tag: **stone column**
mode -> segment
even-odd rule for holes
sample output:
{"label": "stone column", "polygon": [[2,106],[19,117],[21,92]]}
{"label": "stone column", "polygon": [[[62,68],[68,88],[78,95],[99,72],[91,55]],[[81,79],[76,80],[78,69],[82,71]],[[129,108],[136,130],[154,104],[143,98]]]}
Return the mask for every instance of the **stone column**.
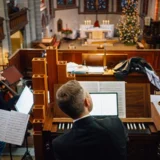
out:
{"label": "stone column", "polygon": [[41,40],[42,36],[42,28],[41,19],[40,4],[40,0],[34,0],[34,5],[35,9],[34,7],[35,15],[35,19],[36,33],[36,38],[37,40]]}
{"label": "stone column", "polygon": [[10,57],[12,53],[12,48],[10,36],[10,31],[9,20],[8,11],[7,4],[6,0],[2,0],[1,2],[0,0],[0,13],[1,15],[4,19],[3,24],[4,22],[4,28],[5,38],[2,42],[2,47],[3,45],[2,51],[3,49],[3,54],[9,53],[8,54]]}

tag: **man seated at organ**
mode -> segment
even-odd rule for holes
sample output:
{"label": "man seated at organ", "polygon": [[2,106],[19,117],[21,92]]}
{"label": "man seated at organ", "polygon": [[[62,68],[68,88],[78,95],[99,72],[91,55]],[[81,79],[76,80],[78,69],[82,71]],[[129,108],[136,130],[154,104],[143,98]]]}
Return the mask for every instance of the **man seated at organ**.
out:
{"label": "man seated at organ", "polygon": [[59,88],[56,94],[56,99],[57,103],[61,110],[73,119],[73,125],[72,129],[68,132],[64,134],[53,140],[52,145],[53,143],[53,152],[56,160],[62,160],[100,160],[105,158],[112,160],[126,160],[126,144],[128,136],[124,127],[122,123],[118,117],[107,117],[103,119],[96,119],[90,115],[90,111],[91,112],[94,105],[91,98],[90,94],[80,85],[78,81],[72,80],[63,85]]}

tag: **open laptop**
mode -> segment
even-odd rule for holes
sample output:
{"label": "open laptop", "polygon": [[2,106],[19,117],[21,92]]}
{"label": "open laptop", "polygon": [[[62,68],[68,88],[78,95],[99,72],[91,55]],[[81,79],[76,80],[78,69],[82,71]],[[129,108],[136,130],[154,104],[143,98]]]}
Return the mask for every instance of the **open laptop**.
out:
{"label": "open laptop", "polygon": [[97,118],[102,118],[108,116],[118,116],[118,94],[115,92],[92,92],[90,93],[93,103],[93,108],[91,112],[90,111],[90,115],[91,115]]}
{"label": "open laptop", "polygon": [[25,86],[25,87],[22,92],[18,100],[15,105],[16,110],[21,113],[29,114],[32,108],[34,101],[33,97],[33,93],[31,91],[28,87],[29,86]]}

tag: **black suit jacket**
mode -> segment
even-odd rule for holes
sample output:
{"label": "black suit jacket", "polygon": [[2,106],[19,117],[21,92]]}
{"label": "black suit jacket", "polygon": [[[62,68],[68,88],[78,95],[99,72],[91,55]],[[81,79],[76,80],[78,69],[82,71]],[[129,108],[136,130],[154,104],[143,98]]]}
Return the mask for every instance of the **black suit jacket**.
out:
{"label": "black suit jacket", "polygon": [[90,116],[77,121],[73,124],[73,127],[69,132],[62,135],[58,137],[52,142],[54,155],[56,159],[57,160],[125,160],[126,158],[126,149],[127,135],[126,133],[123,125],[119,118],[115,117],[109,118],[109,117],[102,120],[97,120],[91,116]]}

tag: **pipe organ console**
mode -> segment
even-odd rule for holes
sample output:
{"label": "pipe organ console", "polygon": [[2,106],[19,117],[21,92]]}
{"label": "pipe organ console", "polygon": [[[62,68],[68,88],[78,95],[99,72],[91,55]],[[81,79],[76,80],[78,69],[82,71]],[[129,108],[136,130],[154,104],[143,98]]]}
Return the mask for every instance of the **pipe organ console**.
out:
{"label": "pipe organ console", "polygon": [[[61,84],[67,81],[72,79],[76,79],[75,75],[63,74],[62,70],[66,71],[66,62],[59,62],[51,50],[47,51],[47,63],[45,59],[37,58],[32,61],[33,72],[32,81],[33,79],[34,101],[35,103],[33,109],[34,119],[33,124],[34,130],[34,134],[35,156],[36,160],[54,160],[54,156],[52,150],[52,140],[58,136],[68,131],[72,128],[73,122],[70,118],[65,115],[54,102],[54,96],[56,91]],[[150,85],[147,83],[136,83],[130,82],[126,84],[126,118],[121,119],[128,132],[129,140],[127,146],[127,154],[128,160],[159,160],[160,158],[160,113],[156,110],[154,105],[150,103]],[[48,104],[48,88],[49,88],[51,100],[53,100],[51,104]]]}
{"label": "pipe organ console", "polygon": [[[128,84],[130,83],[126,84],[126,106],[127,118],[123,118],[121,119],[125,127],[128,132],[129,140],[127,145],[128,152],[127,154],[128,160],[152,160],[150,159],[156,160],[160,159],[160,135],[159,131],[158,126],[160,126],[160,113],[156,118],[156,123],[153,117],[156,115],[151,112],[156,109],[155,108],[153,104],[150,104],[150,97],[148,84]],[[73,124],[72,119],[68,118],[65,114],[61,112],[56,104],[53,106],[53,110],[49,112],[50,117],[49,115],[47,118],[46,124],[44,124],[43,132],[44,148],[44,156],[46,160],[54,160],[52,150],[52,144],[51,144],[53,139],[62,134],[69,131],[72,128]],[[48,126],[48,124],[49,123],[52,125]],[[137,93],[137,95],[135,94],[133,93]]]}

